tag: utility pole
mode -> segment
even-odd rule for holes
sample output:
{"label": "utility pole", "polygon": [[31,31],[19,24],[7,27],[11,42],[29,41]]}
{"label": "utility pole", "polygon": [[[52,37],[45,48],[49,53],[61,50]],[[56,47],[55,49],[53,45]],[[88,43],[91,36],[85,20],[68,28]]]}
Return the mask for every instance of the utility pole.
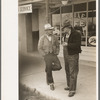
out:
{"label": "utility pole", "polygon": [[60,6],[60,45],[62,42],[62,11],[61,13],[62,6]]}
{"label": "utility pole", "polygon": [[45,0],[46,4],[46,23],[49,23],[49,0]]}

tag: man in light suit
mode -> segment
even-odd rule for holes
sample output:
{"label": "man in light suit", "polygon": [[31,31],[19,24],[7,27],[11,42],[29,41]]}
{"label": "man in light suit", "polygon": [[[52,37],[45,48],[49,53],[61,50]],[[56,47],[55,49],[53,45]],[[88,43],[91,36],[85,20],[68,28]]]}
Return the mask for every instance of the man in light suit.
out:
{"label": "man in light suit", "polygon": [[61,65],[59,60],[57,56],[59,53],[59,43],[57,37],[53,35],[53,31],[54,27],[50,27],[52,26],[48,23],[49,24],[45,24],[44,28],[45,26],[45,35],[44,33],[42,37],[41,35],[38,45],[38,49],[40,53],[41,53],[44,58],[45,64],[46,62],[46,67],[45,71],[46,71],[47,84],[50,85],[50,89],[53,90],[55,89],[54,84],[54,82],[52,74],[52,70],[53,66],[57,66],[61,68]]}

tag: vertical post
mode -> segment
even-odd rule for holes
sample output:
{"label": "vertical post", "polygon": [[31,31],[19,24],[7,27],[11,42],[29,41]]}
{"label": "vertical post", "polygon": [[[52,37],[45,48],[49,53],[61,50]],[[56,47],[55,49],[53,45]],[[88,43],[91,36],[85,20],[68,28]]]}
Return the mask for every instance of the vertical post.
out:
{"label": "vertical post", "polygon": [[72,25],[74,28],[74,4],[72,4]]}
{"label": "vertical post", "polygon": [[46,4],[46,23],[49,23],[49,0],[45,0]]}
{"label": "vertical post", "polygon": [[[93,15],[92,17],[92,25],[93,23]],[[93,9],[92,11],[92,16],[93,14]]]}
{"label": "vertical post", "polygon": [[87,44],[88,34],[88,2],[85,4],[87,4],[86,8],[87,6],[87,11],[86,14],[87,12],[86,16],[87,14],[86,21],[87,28],[86,31],[86,46],[87,48]]}
{"label": "vertical post", "polygon": [[61,42],[62,32],[62,28],[61,30],[62,26],[62,17],[61,6],[60,7],[60,44],[61,46]]}

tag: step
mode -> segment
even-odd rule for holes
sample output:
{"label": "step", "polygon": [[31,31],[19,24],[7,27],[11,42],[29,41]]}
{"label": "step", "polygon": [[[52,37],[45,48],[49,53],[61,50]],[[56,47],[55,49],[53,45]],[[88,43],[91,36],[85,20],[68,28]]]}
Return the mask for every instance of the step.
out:
{"label": "step", "polygon": [[92,52],[96,53],[96,47],[81,47],[82,51],[85,52]]}
{"label": "step", "polygon": [[80,60],[91,61],[97,62],[96,61],[96,57],[86,56],[80,56]]}
{"label": "step", "polygon": [[96,62],[92,61],[81,60],[80,58],[79,65],[89,66],[94,67],[96,67]]}
{"label": "step", "polygon": [[83,52],[79,55],[83,56],[81,55],[87,56],[96,57],[96,53],[87,52]]}

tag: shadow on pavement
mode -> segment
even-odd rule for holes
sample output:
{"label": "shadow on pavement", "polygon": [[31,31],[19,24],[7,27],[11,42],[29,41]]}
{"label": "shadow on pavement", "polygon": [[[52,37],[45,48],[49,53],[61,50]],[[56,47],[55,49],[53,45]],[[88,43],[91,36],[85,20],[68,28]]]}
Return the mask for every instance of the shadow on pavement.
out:
{"label": "shadow on pavement", "polygon": [[47,97],[42,95],[41,93],[40,95],[40,91],[39,93],[35,88],[33,89],[30,88],[25,85],[21,84],[18,85],[20,86],[19,93],[19,100],[55,100],[57,99]]}

